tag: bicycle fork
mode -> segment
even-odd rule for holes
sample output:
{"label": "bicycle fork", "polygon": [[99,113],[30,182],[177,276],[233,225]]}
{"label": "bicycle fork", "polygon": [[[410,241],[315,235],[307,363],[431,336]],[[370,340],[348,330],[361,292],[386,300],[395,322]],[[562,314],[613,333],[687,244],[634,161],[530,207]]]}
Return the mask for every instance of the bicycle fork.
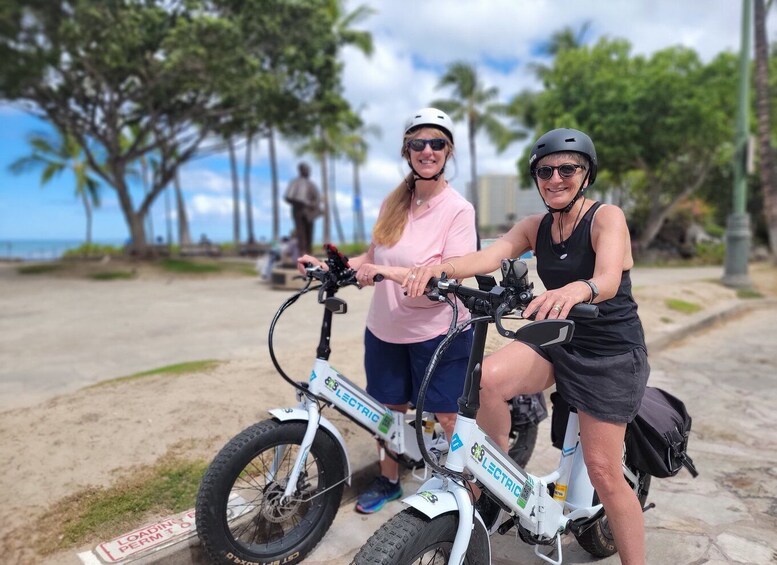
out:
{"label": "bicycle fork", "polygon": [[306,459],[314,440],[320,421],[320,412],[317,403],[313,402],[308,402],[306,407],[309,417],[308,417],[306,430],[304,435],[287,484],[285,487],[283,496],[281,502],[284,504],[296,489],[297,482],[304,467]]}

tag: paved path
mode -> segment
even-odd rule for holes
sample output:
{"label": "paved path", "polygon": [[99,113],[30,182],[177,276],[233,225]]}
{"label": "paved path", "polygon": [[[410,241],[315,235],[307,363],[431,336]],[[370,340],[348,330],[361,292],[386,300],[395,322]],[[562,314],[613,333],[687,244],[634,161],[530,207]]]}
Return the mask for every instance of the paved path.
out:
{"label": "paved path", "polygon": [[[251,357],[266,343],[268,321],[289,293],[275,290],[251,277],[188,279],[178,277],[104,282],[45,276],[16,275],[17,264],[0,264],[0,411],[30,405],[102,381],[185,361],[208,359],[235,359]],[[721,280],[722,267],[671,269],[634,269],[633,277],[635,287],[692,280]],[[338,338],[360,338],[364,327],[355,321],[365,319],[371,293],[348,288],[341,294],[349,303],[349,323],[337,327]],[[318,326],[309,322],[307,309],[294,307],[283,317],[296,324],[298,338],[318,333]],[[530,274],[538,292],[542,290],[538,277]],[[290,342],[289,336],[277,335],[278,343]]]}

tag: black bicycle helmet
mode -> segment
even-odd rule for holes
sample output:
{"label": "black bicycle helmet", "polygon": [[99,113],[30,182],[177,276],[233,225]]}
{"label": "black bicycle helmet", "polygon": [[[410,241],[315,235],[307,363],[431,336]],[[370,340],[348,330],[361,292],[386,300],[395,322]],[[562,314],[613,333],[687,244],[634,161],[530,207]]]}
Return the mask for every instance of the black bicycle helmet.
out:
{"label": "black bicycle helmet", "polygon": [[550,131],[541,136],[535,143],[532,148],[529,161],[530,173],[534,176],[535,164],[542,158],[550,154],[565,151],[571,151],[584,154],[589,159],[588,186],[593,185],[597,172],[597,158],[594,143],[588,135],[578,130],[567,128],[559,128]]}
{"label": "black bicycle helmet", "polygon": [[[543,134],[534,144],[530,153],[529,164],[530,173],[537,183],[535,172],[536,164],[544,157],[554,153],[570,151],[580,153],[586,156],[589,162],[589,168],[587,172],[588,188],[594,183],[597,174],[598,164],[594,143],[588,135],[578,130],[569,128],[558,128]],[[565,209],[554,209],[546,205],[547,209],[552,212],[568,212],[576,201],[582,194],[584,189],[582,184],[577,194]]]}

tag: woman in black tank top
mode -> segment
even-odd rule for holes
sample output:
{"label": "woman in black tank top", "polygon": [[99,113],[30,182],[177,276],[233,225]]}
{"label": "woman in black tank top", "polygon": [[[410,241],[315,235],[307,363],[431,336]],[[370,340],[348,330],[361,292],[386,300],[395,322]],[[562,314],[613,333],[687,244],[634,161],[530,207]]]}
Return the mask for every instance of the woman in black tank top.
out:
{"label": "woman in black tank top", "polygon": [[575,333],[571,343],[539,350],[515,341],[487,357],[483,364],[478,425],[506,451],[511,418],[507,402],[516,395],[535,393],[554,385],[563,398],[578,410],[584,456],[592,483],[606,511],[622,563],[644,564],[644,529],[641,505],[622,475],[621,460],[626,423],[633,419],[640,405],[649,374],[644,335],[631,290],[630,270],[633,265],[629,233],[621,208],[589,200],[583,193],[595,181],[598,165],[594,144],[585,133],[571,129],[556,129],[541,136],[533,146],[528,166],[549,213],[522,218],[509,232],[486,248],[442,264],[412,269],[402,283],[410,297],[421,296],[430,277],[439,277],[442,272],[459,279],[497,270],[503,258],[518,257],[530,249],[535,252],[538,274],[547,290],[535,298],[524,311],[524,316],[536,315],[536,320],[565,318],[576,303],[597,303],[600,316],[591,320],[576,319]]}

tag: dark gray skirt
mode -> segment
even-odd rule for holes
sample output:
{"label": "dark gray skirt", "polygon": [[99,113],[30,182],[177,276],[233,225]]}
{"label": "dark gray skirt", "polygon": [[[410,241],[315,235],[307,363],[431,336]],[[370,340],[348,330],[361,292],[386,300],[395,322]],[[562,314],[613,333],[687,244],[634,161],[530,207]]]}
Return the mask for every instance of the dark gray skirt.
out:
{"label": "dark gray skirt", "polygon": [[644,393],[650,371],[646,349],[638,348],[622,354],[610,356],[598,355],[566,345],[546,348],[543,356],[549,359],[554,365],[556,388],[563,398],[572,406],[602,421],[621,423],[628,423],[636,416]]}

